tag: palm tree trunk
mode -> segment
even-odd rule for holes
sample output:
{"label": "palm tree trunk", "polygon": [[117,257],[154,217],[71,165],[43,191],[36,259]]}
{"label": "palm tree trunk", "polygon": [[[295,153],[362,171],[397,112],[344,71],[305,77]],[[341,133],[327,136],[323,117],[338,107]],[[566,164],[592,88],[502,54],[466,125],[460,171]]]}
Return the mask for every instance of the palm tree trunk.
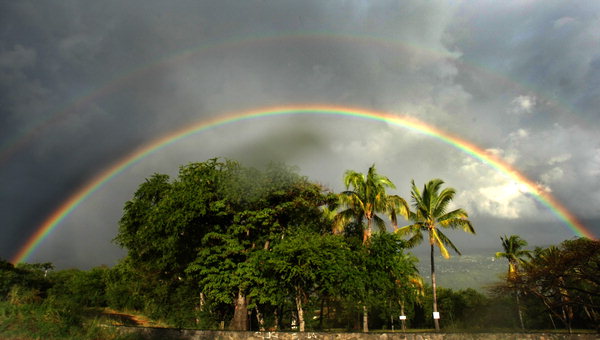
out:
{"label": "palm tree trunk", "polygon": [[367,241],[371,236],[371,219],[369,218],[367,218],[367,226],[365,230],[363,232],[363,245],[365,245]]}
{"label": "palm tree trunk", "polygon": [[[436,281],[435,271],[434,258],[434,244],[432,239],[431,242],[431,249],[430,253],[431,267],[431,278],[432,282],[433,300],[433,313],[437,314],[438,313],[437,306],[437,302]],[[434,317],[434,324],[436,332],[439,332],[440,329],[439,324],[439,320]]]}
{"label": "palm tree trunk", "polygon": [[[367,227],[364,232],[363,235],[363,245],[365,245],[367,241],[370,237],[371,235],[371,219],[367,217]],[[368,310],[366,305],[367,304],[363,305],[363,332],[367,332],[369,331],[368,326]]]}

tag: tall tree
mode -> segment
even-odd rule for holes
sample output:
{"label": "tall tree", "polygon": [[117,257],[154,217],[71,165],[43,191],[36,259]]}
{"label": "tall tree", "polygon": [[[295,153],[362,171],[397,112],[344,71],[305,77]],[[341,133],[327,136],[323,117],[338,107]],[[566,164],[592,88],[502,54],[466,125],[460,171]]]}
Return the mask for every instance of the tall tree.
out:
{"label": "tall tree", "polygon": [[[344,177],[344,183],[347,189],[338,195],[341,204],[347,207],[338,214],[338,220],[345,224],[349,221],[352,221],[361,227],[363,245],[365,245],[371,236],[373,225],[376,225],[380,230],[385,231],[385,223],[383,219],[376,214],[381,213],[387,214],[396,229],[397,224],[397,214],[408,216],[409,208],[405,200],[396,195],[389,195],[385,192],[387,188],[395,189],[395,186],[390,179],[377,173],[375,165],[371,165],[366,175],[352,170],[347,170]],[[368,317],[366,304],[363,311],[363,331],[368,332]]]}
{"label": "tall tree", "polygon": [[345,221],[353,220],[362,226],[363,234],[363,244],[365,244],[370,237],[374,225],[384,232],[385,229],[385,222],[377,213],[384,213],[389,217],[394,227],[397,228],[397,218],[398,214],[407,217],[409,210],[408,205],[404,199],[396,195],[389,195],[385,192],[387,188],[393,189],[397,188],[388,177],[378,174],[374,164],[368,170],[367,175],[351,170],[347,170],[344,177],[344,183],[347,190],[339,194],[340,203],[348,208],[339,213],[340,220]]}
{"label": "tall tree", "polygon": [[[509,283],[514,281],[518,274],[519,266],[525,262],[525,258],[531,257],[530,251],[522,248],[527,247],[527,241],[523,240],[517,235],[510,235],[508,238],[505,234],[504,238],[500,236],[504,252],[496,252],[496,258],[506,258],[509,265],[507,275],[507,279]],[[518,315],[521,328],[524,329],[524,322],[520,303],[519,290],[515,290],[515,295]]]}
{"label": "tall tree", "polygon": [[[455,195],[455,189],[451,188],[445,188],[441,190],[444,183],[441,179],[434,179],[427,182],[421,192],[412,180],[411,198],[413,202],[414,212],[410,211],[410,219],[415,223],[398,229],[398,233],[409,236],[408,244],[412,246],[422,242],[424,238],[424,233],[427,233],[430,249],[431,275],[433,298],[433,309],[434,315],[439,315],[437,308],[436,277],[434,259],[434,252],[436,245],[439,249],[444,258],[450,258],[448,247],[461,256],[461,253],[448,237],[440,229],[461,229],[466,232],[474,234],[475,231],[469,219],[466,211],[460,208],[448,212],[448,207]],[[436,331],[439,331],[439,320],[434,316],[434,323]]]}

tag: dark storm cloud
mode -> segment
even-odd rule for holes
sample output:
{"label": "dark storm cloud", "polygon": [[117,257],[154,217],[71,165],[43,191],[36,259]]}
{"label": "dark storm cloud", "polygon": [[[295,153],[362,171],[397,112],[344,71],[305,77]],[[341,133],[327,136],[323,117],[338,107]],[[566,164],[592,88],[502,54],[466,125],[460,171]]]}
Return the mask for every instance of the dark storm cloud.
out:
{"label": "dark storm cloud", "polygon": [[[543,185],[587,221],[596,221],[600,196],[581,187],[599,189],[600,143],[597,115],[600,68],[598,6],[593,3],[490,2],[304,1],[120,1],[98,2],[68,1],[44,2],[24,1],[0,3],[0,172],[1,258],[9,258],[40,223],[79,187],[140,146],[183,127],[219,115],[275,105],[319,103],[357,107],[412,116],[488,148]],[[505,225],[507,233],[529,224],[532,231],[541,229],[540,219],[556,219],[499,172],[432,138],[381,123],[339,119],[281,118],[241,123],[209,130],[144,160],[91,196],[53,233],[36,256],[66,265],[91,265],[113,261],[123,254],[110,245],[123,205],[143,178],[157,171],[175,175],[179,165],[216,156],[230,157],[257,166],[272,160],[300,166],[302,172],[336,190],[341,190],[341,177],[346,168],[364,172],[373,163],[396,182],[400,194],[407,196],[410,178],[420,182],[439,176],[460,191],[458,204],[469,207],[482,228]],[[486,241],[496,233],[485,229]]]}

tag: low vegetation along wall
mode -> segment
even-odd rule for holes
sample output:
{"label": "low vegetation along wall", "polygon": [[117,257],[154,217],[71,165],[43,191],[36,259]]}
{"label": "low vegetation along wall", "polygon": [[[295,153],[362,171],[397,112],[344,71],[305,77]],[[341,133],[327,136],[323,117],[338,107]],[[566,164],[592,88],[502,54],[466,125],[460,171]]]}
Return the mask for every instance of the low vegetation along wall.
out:
{"label": "low vegetation along wall", "polygon": [[529,333],[368,333],[331,333],[309,332],[251,332],[217,331],[183,330],[160,328],[121,327],[122,332],[141,334],[153,339],[175,339],[198,340],[218,339],[223,340],[261,340],[266,339],[289,340],[311,339],[320,340],[440,340],[596,340],[600,339],[600,335],[587,333],[573,334]]}

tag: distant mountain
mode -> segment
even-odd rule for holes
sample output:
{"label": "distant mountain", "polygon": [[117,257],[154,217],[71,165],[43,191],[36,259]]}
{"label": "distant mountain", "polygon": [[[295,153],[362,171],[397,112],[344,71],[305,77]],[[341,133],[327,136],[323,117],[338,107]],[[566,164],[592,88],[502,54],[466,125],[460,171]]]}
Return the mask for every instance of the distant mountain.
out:
{"label": "distant mountain", "polygon": [[[470,250],[461,256],[456,255],[452,255],[450,259],[445,259],[436,252],[435,262],[437,279],[438,286],[446,288],[459,289],[473,288],[485,293],[486,287],[494,283],[502,281],[502,276],[506,272],[508,264],[505,259],[497,259],[493,256],[498,249],[486,249]],[[431,274],[429,254],[423,251],[412,253],[419,258],[418,268],[420,273],[424,278],[427,283],[430,283],[430,272]]]}

